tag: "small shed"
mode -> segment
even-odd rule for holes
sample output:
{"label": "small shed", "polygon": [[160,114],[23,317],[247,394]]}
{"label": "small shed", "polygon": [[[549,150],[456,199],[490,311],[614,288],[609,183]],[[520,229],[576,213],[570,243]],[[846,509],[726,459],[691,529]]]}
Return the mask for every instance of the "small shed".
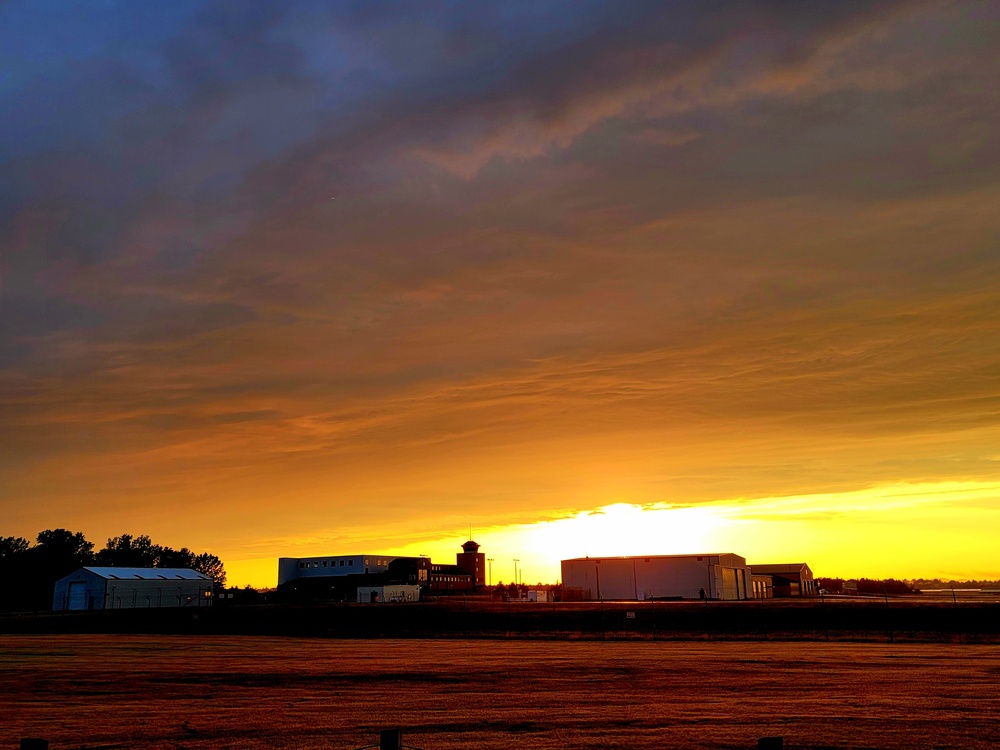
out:
{"label": "small shed", "polygon": [[53,597],[53,611],[116,609],[197,607],[212,606],[213,581],[211,577],[191,569],[169,568],[84,567],[56,582]]}
{"label": "small shed", "polygon": [[807,564],[803,563],[794,563],[751,565],[752,577],[769,577],[772,582],[772,597],[777,598],[782,598],[806,596],[813,596],[819,593],[811,570]]}
{"label": "small shed", "polygon": [[419,601],[420,595],[420,586],[407,584],[388,584],[381,586],[363,586],[357,588],[357,603],[388,603],[411,602]]}

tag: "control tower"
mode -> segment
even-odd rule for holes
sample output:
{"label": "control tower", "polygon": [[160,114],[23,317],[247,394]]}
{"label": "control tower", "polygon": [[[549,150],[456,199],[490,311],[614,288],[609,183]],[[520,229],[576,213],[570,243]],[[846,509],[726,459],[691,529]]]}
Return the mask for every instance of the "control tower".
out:
{"label": "control tower", "polygon": [[471,576],[475,588],[479,588],[485,586],[486,582],[486,568],[485,553],[479,553],[480,545],[471,539],[462,545],[463,552],[457,555],[457,566],[461,572],[465,573]]}

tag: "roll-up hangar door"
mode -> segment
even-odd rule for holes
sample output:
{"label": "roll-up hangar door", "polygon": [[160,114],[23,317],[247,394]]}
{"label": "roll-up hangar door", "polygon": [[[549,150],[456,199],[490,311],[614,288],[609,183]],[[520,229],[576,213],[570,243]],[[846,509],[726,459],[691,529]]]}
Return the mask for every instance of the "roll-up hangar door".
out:
{"label": "roll-up hangar door", "polygon": [[88,607],[88,597],[87,584],[85,581],[69,582],[67,610],[86,610]]}

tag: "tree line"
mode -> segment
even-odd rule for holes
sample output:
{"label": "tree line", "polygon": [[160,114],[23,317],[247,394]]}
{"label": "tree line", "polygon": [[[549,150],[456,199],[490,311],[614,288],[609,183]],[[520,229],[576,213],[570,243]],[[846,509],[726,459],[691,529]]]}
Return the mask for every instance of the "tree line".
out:
{"label": "tree line", "polygon": [[[892,578],[884,579],[876,579],[861,578],[857,579],[850,579],[854,584],[854,591],[860,595],[905,595],[915,593],[915,589],[906,582]],[[841,594],[846,592],[845,579],[837,578],[827,578],[823,577],[817,579],[818,587],[832,594]]]}
{"label": "tree line", "polygon": [[86,539],[83,533],[60,528],[39,532],[34,545],[22,537],[0,537],[0,576],[6,592],[0,598],[0,608],[9,611],[51,609],[54,583],[84,566],[150,568],[189,568],[210,576],[218,589],[225,585],[226,575],[223,562],[211,553],[196,553],[185,547],[178,549],[156,544],[146,535],[133,536],[129,534],[109,538],[103,548],[94,553],[94,544]]}

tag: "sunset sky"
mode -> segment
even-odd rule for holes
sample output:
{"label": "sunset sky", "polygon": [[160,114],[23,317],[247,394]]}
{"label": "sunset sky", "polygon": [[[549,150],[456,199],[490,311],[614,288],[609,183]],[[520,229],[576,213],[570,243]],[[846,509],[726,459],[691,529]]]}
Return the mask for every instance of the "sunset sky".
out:
{"label": "sunset sky", "polygon": [[0,5],[0,537],[62,527],[82,532],[99,547],[126,532],[221,556],[232,584],[275,585],[278,557],[375,552],[421,554],[451,563],[470,530],[492,562],[492,580],[511,581],[516,557],[526,582],[558,580],[561,557],[732,551],[758,563],[807,561],[818,576],[1000,578],[1000,3],[841,3],[585,2],[81,2],[15,0]]}

